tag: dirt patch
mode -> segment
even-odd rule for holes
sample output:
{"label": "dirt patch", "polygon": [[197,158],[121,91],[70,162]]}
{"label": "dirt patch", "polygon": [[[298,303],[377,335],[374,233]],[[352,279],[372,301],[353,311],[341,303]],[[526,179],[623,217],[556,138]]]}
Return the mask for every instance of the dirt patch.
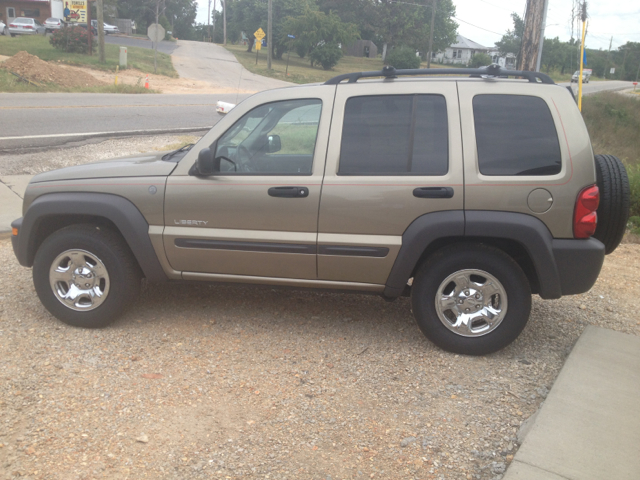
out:
{"label": "dirt patch", "polygon": [[70,88],[92,86],[101,86],[105,84],[93,76],[79,69],[71,67],[56,65],[42,60],[36,56],[30,54],[25,51],[20,51],[9,59],[3,62],[0,68],[4,68],[34,82],[41,83],[51,83]]}
{"label": "dirt patch", "polygon": [[[227,88],[203,81],[184,78],[173,78],[160,75],[155,75],[149,74],[149,84],[150,88],[161,93],[170,94],[196,94],[255,93],[255,90],[239,90],[236,88]],[[137,69],[129,68],[118,72],[118,84],[133,85],[144,86],[146,80],[147,74]],[[87,68],[76,68],[87,74],[92,76],[102,82],[112,84],[115,82],[115,72],[100,71]]]}

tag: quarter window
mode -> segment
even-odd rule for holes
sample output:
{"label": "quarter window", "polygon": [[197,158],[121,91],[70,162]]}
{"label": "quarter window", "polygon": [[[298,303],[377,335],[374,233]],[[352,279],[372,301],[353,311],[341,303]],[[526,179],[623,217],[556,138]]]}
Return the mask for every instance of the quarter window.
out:
{"label": "quarter window", "polygon": [[560,148],[556,128],[550,111],[545,101],[539,97],[515,95],[487,95],[476,95],[473,100],[473,107],[479,168],[482,175],[497,176],[534,175],[540,176],[560,174],[562,164]]}
{"label": "quarter window", "polygon": [[445,175],[448,170],[448,124],[445,98],[439,95],[383,95],[373,96],[352,97],[346,101],[338,175]]}

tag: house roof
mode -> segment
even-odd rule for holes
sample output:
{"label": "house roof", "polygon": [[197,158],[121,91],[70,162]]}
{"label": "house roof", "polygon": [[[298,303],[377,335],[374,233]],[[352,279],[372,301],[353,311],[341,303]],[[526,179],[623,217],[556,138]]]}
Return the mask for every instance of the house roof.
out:
{"label": "house roof", "polygon": [[457,34],[456,44],[451,45],[451,48],[459,48],[476,49],[476,50],[480,49],[489,50],[490,47],[486,47],[479,44],[467,38]]}

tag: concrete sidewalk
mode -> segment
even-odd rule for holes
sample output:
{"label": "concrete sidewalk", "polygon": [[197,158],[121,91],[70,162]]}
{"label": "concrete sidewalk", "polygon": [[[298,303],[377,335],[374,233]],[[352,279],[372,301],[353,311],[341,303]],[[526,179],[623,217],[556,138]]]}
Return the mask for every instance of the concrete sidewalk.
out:
{"label": "concrete sidewalk", "polygon": [[16,175],[12,176],[0,176],[0,234],[5,234],[11,232],[11,222],[16,219],[22,216],[22,201],[27,185],[32,177],[31,175]]}
{"label": "concrete sidewalk", "polygon": [[589,326],[582,334],[568,358],[548,396],[535,418],[532,426],[505,475],[503,480],[600,480],[604,479],[633,480],[640,478],[640,337]]}

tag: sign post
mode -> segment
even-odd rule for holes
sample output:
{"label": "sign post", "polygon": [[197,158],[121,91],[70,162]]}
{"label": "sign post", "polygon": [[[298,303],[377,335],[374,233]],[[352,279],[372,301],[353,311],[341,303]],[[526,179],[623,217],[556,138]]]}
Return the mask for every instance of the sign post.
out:
{"label": "sign post", "polygon": [[256,65],[258,62],[258,54],[261,48],[261,42],[262,40],[266,35],[262,28],[259,28],[255,33],[254,31],[254,36],[256,40],[255,44],[256,48]]}
{"label": "sign post", "polygon": [[[291,42],[289,40],[289,45],[288,52],[286,68],[286,76],[288,76],[288,65],[289,61],[290,53]],[[289,34],[287,35],[289,39],[294,39],[296,38],[295,35]]]}

